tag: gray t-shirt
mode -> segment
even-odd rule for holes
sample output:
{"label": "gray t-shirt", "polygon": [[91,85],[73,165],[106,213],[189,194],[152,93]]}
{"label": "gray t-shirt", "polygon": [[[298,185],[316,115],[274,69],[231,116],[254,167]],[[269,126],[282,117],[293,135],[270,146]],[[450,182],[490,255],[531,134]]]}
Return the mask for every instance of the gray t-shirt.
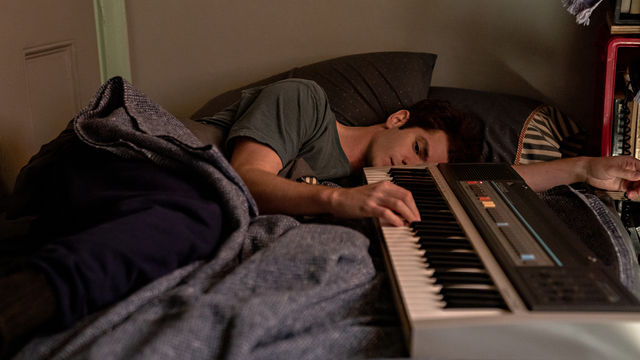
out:
{"label": "gray t-shirt", "polygon": [[278,175],[294,179],[304,176],[314,176],[321,180],[333,179],[350,175],[350,166],[339,140],[335,116],[331,110],[323,89],[311,80],[288,79],[263,87],[243,91],[239,101],[213,116],[200,119],[198,121],[215,127],[220,132],[219,139],[225,139],[220,148],[229,158],[235,141],[239,137],[249,137],[272,148],[282,160],[283,168]]}

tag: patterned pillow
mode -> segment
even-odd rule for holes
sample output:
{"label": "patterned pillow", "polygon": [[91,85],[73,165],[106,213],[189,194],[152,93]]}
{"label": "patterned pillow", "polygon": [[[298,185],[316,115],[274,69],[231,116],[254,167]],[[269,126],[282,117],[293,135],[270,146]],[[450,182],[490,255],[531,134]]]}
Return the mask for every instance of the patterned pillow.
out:
{"label": "patterned pillow", "polygon": [[530,163],[554,160],[565,157],[573,157],[581,154],[586,140],[585,132],[574,121],[554,107],[547,105],[541,105],[533,111],[525,123],[518,144],[518,148],[514,164],[526,164]]}

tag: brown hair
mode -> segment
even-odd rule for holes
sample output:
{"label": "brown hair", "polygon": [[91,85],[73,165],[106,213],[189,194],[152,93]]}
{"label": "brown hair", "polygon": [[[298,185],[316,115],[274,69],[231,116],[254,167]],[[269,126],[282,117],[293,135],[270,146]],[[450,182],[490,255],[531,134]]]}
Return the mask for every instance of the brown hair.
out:
{"label": "brown hair", "polygon": [[403,126],[403,128],[418,126],[426,130],[442,130],[447,134],[449,145],[448,154],[449,162],[478,162],[481,158],[483,138],[483,125],[480,119],[469,114],[458,110],[452,107],[450,103],[446,101],[433,99],[425,99],[411,106],[407,109],[410,114],[409,120]]}

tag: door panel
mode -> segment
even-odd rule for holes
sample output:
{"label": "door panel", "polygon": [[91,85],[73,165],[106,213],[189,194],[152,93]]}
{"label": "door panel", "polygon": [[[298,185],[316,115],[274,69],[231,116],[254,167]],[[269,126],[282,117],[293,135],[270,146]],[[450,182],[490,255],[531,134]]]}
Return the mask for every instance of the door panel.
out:
{"label": "door panel", "polygon": [[[55,44],[25,51],[25,71],[27,86],[27,97],[32,127],[31,132],[33,145],[37,146],[50,140],[53,135],[58,133],[67,124],[70,114],[74,114],[78,108],[75,63],[73,53],[73,43],[68,43]],[[55,84],[55,92],[51,88],[51,84]],[[34,147],[31,151],[37,151]]]}
{"label": "door panel", "polygon": [[0,45],[3,53],[0,59],[0,98],[2,102],[0,108],[0,198],[12,188],[19,169],[39,150],[40,146],[54,138],[66,125],[76,112],[80,110],[96,90],[100,82],[98,55],[92,0],[58,0],[54,2],[42,0],[9,0],[0,2]]}

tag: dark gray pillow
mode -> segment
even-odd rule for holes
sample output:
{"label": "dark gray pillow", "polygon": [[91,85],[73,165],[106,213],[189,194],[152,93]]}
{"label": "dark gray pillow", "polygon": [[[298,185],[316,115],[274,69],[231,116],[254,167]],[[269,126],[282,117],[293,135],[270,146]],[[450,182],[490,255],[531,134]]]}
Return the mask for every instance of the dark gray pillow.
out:
{"label": "dark gray pillow", "polygon": [[398,110],[409,107],[420,100],[425,99],[428,95],[432,74],[437,55],[424,53],[398,52],[384,52],[353,55],[330,60],[299,68],[293,70],[291,75],[295,77],[314,80],[324,89],[338,121],[347,125],[368,125],[378,123],[386,119],[388,115]]}
{"label": "dark gray pillow", "polygon": [[315,81],[324,89],[338,121],[348,125],[369,125],[384,120],[389,114],[427,97],[436,58],[435,54],[414,52],[378,52],[352,55],[332,59],[292,69],[240,88],[232,90],[215,97],[192,115],[192,120],[215,114],[238,99],[241,90],[266,84],[288,78],[301,78]]}

